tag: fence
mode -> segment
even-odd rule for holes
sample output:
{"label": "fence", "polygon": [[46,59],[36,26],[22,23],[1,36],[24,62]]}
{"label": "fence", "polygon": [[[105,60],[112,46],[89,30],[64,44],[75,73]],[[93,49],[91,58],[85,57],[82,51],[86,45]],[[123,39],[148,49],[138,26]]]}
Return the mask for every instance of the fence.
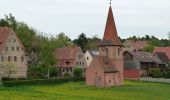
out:
{"label": "fence", "polygon": [[170,79],[160,78],[140,78],[139,81],[152,82],[165,83],[170,83]]}

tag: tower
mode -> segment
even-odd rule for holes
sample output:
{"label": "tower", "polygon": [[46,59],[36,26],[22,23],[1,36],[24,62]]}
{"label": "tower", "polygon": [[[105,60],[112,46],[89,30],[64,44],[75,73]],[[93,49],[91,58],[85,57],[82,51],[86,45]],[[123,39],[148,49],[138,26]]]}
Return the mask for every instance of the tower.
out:
{"label": "tower", "polygon": [[110,5],[109,10],[107,20],[104,33],[103,39],[99,44],[99,55],[104,56],[106,56],[113,60],[121,60],[122,58],[121,49],[121,45],[122,47],[120,40],[118,36],[116,27],[113,15],[112,8]]}
{"label": "tower", "polygon": [[108,57],[111,61],[114,67],[119,71],[118,74],[119,77],[118,77],[120,85],[123,85],[124,84],[123,69],[123,56],[122,45],[117,33],[116,25],[114,19],[111,5],[109,8],[109,10],[107,20],[104,33],[103,39],[99,44],[99,55],[102,56]]}

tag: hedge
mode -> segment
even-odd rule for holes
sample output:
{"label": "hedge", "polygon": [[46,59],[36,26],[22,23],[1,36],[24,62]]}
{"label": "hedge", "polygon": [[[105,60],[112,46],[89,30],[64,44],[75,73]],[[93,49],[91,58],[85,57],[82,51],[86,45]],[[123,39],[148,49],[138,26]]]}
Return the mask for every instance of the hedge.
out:
{"label": "hedge", "polygon": [[6,86],[14,86],[29,85],[42,85],[51,84],[55,84],[67,82],[71,81],[75,82],[78,81],[82,81],[85,79],[83,78],[65,78],[61,79],[41,79],[27,80],[23,80],[9,81],[3,81],[3,85]]}

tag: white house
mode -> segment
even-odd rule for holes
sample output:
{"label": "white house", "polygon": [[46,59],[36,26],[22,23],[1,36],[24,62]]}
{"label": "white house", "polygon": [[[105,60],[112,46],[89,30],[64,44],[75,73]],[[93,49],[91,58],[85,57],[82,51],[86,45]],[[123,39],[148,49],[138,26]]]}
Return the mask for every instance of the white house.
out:
{"label": "white house", "polygon": [[99,55],[99,51],[87,50],[84,56],[85,56],[85,61],[86,59],[87,68],[89,66],[94,57],[95,56]]}

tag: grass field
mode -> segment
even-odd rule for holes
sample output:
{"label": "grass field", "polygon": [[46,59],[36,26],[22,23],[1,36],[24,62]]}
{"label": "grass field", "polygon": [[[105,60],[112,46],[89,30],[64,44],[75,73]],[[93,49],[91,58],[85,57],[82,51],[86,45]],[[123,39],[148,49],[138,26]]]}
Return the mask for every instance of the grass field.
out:
{"label": "grass field", "polygon": [[60,84],[52,85],[42,85],[28,86],[8,87],[0,87],[0,100],[170,100],[170,84],[149,83],[145,82],[130,81],[126,81],[125,84],[127,84],[123,87],[100,88],[89,87],[85,86],[85,83],[83,82],[72,82]]}

